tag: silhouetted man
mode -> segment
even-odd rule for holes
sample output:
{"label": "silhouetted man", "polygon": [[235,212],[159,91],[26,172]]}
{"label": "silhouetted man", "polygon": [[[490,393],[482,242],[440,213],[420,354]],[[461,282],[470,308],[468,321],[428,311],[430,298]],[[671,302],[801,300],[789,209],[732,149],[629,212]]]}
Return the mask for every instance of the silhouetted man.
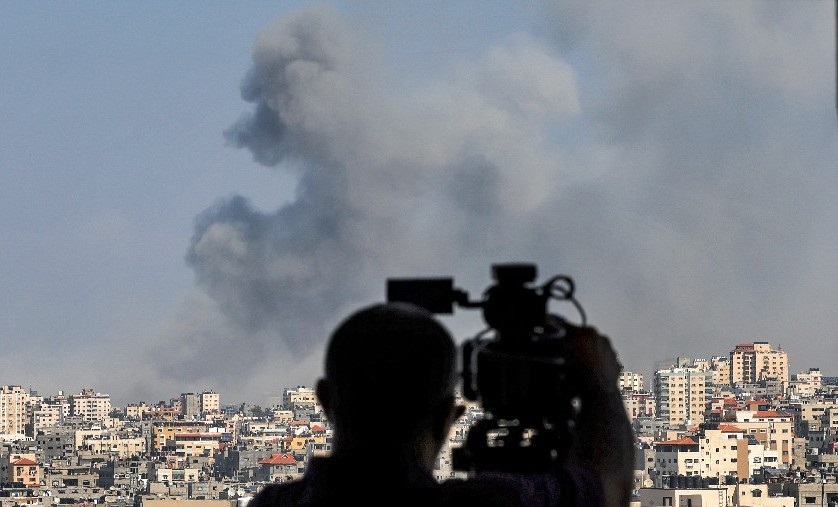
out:
{"label": "silhouetted man", "polygon": [[465,410],[455,402],[457,350],[451,335],[433,315],[418,307],[400,302],[365,307],[344,320],[332,335],[325,357],[325,377],[317,382],[316,392],[334,431],[331,455],[312,459],[300,480],[267,486],[252,499],[248,507],[351,505],[487,505],[628,507],[632,484],[632,432],[616,386],[620,366],[608,340],[591,328],[571,327],[567,336],[572,358],[584,373],[577,437],[568,459],[558,470],[530,474],[498,472],[477,473],[474,477],[439,482],[431,475],[438,455],[453,423]]}

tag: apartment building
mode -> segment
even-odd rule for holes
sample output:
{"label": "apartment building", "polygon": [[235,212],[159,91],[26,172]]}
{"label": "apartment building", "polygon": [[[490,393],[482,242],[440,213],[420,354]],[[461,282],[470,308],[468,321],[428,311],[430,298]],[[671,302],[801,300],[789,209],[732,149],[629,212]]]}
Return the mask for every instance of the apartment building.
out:
{"label": "apartment building", "polygon": [[7,452],[0,455],[0,482],[7,483],[23,483],[25,486],[30,487],[39,485],[42,478],[42,466],[38,463],[38,459],[34,453]]}
{"label": "apartment building", "polygon": [[644,385],[644,378],[643,374],[626,371],[622,371],[618,379],[618,386],[621,391],[641,392],[645,390]]}
{"label": "apartment building", "polygon": [[277,453],[259,461],[260,469],[258,469],[256,477],[257,479],[271,482],[297,479],[302,476],[304,469],[295,457],[289,453]]}
{"label": "apartment building", "polygon": [[[144,438],[139,436],[133,437],[122,436],[109,432],[101,432],[98,434],[89,434],[85,435],[81,438],[80,449],[84,449],[88,455],[97,456],[105,456],[112,458],[126,459],[133,456],[142,455],[146,450],[146,442]],[[77,433],[81,433],[77,429]]]}
{"label": "apartment building", "polygon": [[24,434],[27,421],[27,404],[29,393],[20,386],[14,385],[4,385],[0,387],[0,434]]}
{"label": "apartment building", "polygon": [[200,394],[200,409],[202,414],[215,414],[220,412],[220,394],[213,391],[205,391]]}
{"label": "apartment building", "polygon": [[283,391],[282,402],[282,406],[289,409],[296,406],[317,406],[318,402],[315,391],[314,389],[303,386],[299,386],[295,388],[287,388]]}
{"label": "apartment building", "polygon": [[151,436],[152,450],[158,452],[164,450],[169,442],[174,440],[175,434],[194,433],[208,433],[209,423],[198,421],[158,421],[153,423],[151,430]]}
{"label": "apartment building", "polygon": [[81,416],[84,421],[99,422],[105,421],[110,417],[111,409],[111,402],[110,395],[96,392],[90,388],[83,388],[80,394],[74,394],[69,397],[71,415]]}
{"label": "apartment building", "polygon": [[38,447],[42,450],[44,462],[48,464],[55,460],[71,455],[77,451],[75,436],[75,429],[54,426],[46,428],[38,432],[35,437],[35,441]]}
{"label": "apartment building", "polygon": [[815,396],[819,390],[823,388],[823,378],[819,368],[809,368],[808,372],[803,372],[792,375],[788,385],[788,395],[801,398],[807,398]]}
{"label": "apartment building", "polygon": [[753,436],[764,447],[777,453],[780,464],[789,468],[793,463],[793,453],[795,440],[794,427],[794,418],[792,414],[780,413],[773,410],[761,410],[757,411],[736,411],[736,417],[735,426]]}
{"label": "apartment building", "polygon": [[741,384],[755,384],[764,380],[775,379],[787,383],[789,379],[788,358],[787,353],[780,349],[776,350],[772,349],[768,342],[754,342],[737,345],[730,353],[731,375],[730,380],[732,385]]}
{"label": "apartment building", "polygon": [[713,384],[718,388],[724,387],[730,385],[730,377],[731,365],[730,358],[726,356],[713,356],[710,361],[710,369],[713,373]]}
{"label": "apartment building", "polygon": [[69,413],[69,402],[65,405],[53,404],[44,402],[32,410],[32,418],[33,432],[36,433],[41,430],[61,424]]}
{"label": "apartment building", "polygon": [[653,394],[648,392],[643,392],[623,391],[622,396],[623,403],[629,418],[632,422],[639,418],[649,418],[655,416],[655,398]]}
{"label": "apartment building", "polygon": [[126,406],[125,413],[126,417],[130,420],[140,420],[144,418],[148,414],[152,412],[153,408],[144,402],[140,402],[135,404],[129,404]]}
{"label": "apartment building", "polygon": [[713,394],[713,371],[701,371],[695,368],[674,368],[655,372],[654,387],[657,417],[671,427],[681,427],[698,424],[704,421],[706,406]]}
{"label": "apartment building", "polygon": [[201,399],[200,395],[195,393],[182,393],[180,396],[180,412],[184,419],[196,419],[201,411],[200,403]]}
{"label": "apartment building", "polygon": [[[196,456],[211,456],[220,448],[220,444],[225,437],[225,434],[220,432],[189,432],[185,433],[176,433],[167,443],[167,449],[174,451],[176,455],[185,457]],[[228,434],[225,438],[229,438]]]}
{"label": "apartment building", "polygon": [[796,434],[806,438],[811,431],[820,431],[829,425],[829,411],[838,407],[838,402],[835,398],[815,397],[796,400],[789,403],[788,410],[795,416],[795,430]]}
{"label": "apartment building", "polygon": [[680,439],[657,442],[653,445],[654,453],[653,463],[655,470],[662,475],[681,475],[685,476],[700,475],[702,469],[701,462],[702,462],[699,442],[691,437],[685,437]]}
{"label": "apartment building", "polygon": [[741,479],[750,477],[755,471],[763,466],[777,467],[779,460],[777,452],[767,449],[745,430],[733,425],[719,424],[718,426],[703,428],[697,439],[701,447],[702,475],[706,477],[716,477],[721,479],[730,476],[735,476]]}

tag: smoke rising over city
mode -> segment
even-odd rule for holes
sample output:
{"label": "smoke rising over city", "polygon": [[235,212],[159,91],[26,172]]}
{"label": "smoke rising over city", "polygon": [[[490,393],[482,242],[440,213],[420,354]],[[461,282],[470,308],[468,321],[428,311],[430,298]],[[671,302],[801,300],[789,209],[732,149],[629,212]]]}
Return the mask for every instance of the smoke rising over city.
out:
{"label": "smoke rising over city", "polygon": [[[838,132],[835,109],[834,6],[829,2],[752,2],[568,2],[545,5],[532,24],[491,42],[474,57],[441,64],[436,72],[399,80],[397,70],[411,65],[357,15],[326,5],[305,6],[283,14],[254,34],[250,68],[241,75],[241,116],[230,116],[217,141],[227,149],[246,152],[253,162],[239,171],[271,170],[288,176],[273,205],[237,192],[221,195],[196,216],[185,259],[196,283],[174,314],[132,359],[144,365],[132,379],[96,381],[102,390],[121,390],[150,401],[205,387],[221,392],[223,401],[263,401],[286,386],[311,385],[320,373],[320,358],[329,330],[352,309],[384,299],[385,279],[396,276],[453,276],[457,284],[477,298],[490,283],[491,263],[536,262],[541,280],[558,273],[572,276],[590,323],[611,337],[627,370],[650,374],[656,360],[670,357],[724,355],[740,342],[767,341],[788,351],[793,372],[819,366],[826,375],[837,375],[838,233]],[[464,310],[443,319],[461,339],[481,329],[482,320]],[[577,321],[572,305],[550,307]]]}

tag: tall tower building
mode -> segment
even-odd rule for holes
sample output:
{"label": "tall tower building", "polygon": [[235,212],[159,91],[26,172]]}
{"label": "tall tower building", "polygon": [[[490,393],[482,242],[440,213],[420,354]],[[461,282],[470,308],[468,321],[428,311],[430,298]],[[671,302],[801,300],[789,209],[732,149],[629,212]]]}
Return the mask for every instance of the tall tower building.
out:
{"label": "tall tower building", "polygon": [[674,368],[655,372],[654,389],[657,417],[670,427],[676,427],[703,423],[707,402],[711,400],[713,391],[713,371],[703,371],[693,368]]}
{"label": "tall tower building", "polygon": [[787,384],[789,380],[788,356],[786,352],[780,349],[774,351],[767,342],[754,342],[737,345],[730,353],[730,363],[731,385],[739,383],[748,384],[753,384],[763,380],[779,380]]}
{"label": "tall tower building", "polygon": [[0,433],[9,434],[23,434],[27,420],[26,404],[28,397],[28,393],[20,386],[8,385],[0,386]]}

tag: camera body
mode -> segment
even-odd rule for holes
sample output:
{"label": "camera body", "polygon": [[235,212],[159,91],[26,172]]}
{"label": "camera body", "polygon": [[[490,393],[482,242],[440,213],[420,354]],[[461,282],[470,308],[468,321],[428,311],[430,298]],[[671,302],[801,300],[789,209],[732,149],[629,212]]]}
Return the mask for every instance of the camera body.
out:
{"label": "camera body", "polygon": [[571,440],[576,412],[574,401],[579,390],[574,384],[574,365],[566,358],[564,340],[570,324],[558,315],[547,312],[550,299],[570,301],[575,304],[584,324],[584,312],[574,297],[574,285],[571,277],[556,275],[542,285],[535,285],[537,266],[526,263],[492,264],[494,284],[488,287],[480,300],[471,300],[468,293],[455,287],[453,278],[387,279],[387,300],[413,303],[437,314],[453,314],[455,306],[471,309],[481,309],[488,328],[462,343],[462,391],[464,398],[480,403],[486,415],[470,428],[465,445],[453,450],[453,467],[462,471],[545,471],[560,464],[565,457]]}

